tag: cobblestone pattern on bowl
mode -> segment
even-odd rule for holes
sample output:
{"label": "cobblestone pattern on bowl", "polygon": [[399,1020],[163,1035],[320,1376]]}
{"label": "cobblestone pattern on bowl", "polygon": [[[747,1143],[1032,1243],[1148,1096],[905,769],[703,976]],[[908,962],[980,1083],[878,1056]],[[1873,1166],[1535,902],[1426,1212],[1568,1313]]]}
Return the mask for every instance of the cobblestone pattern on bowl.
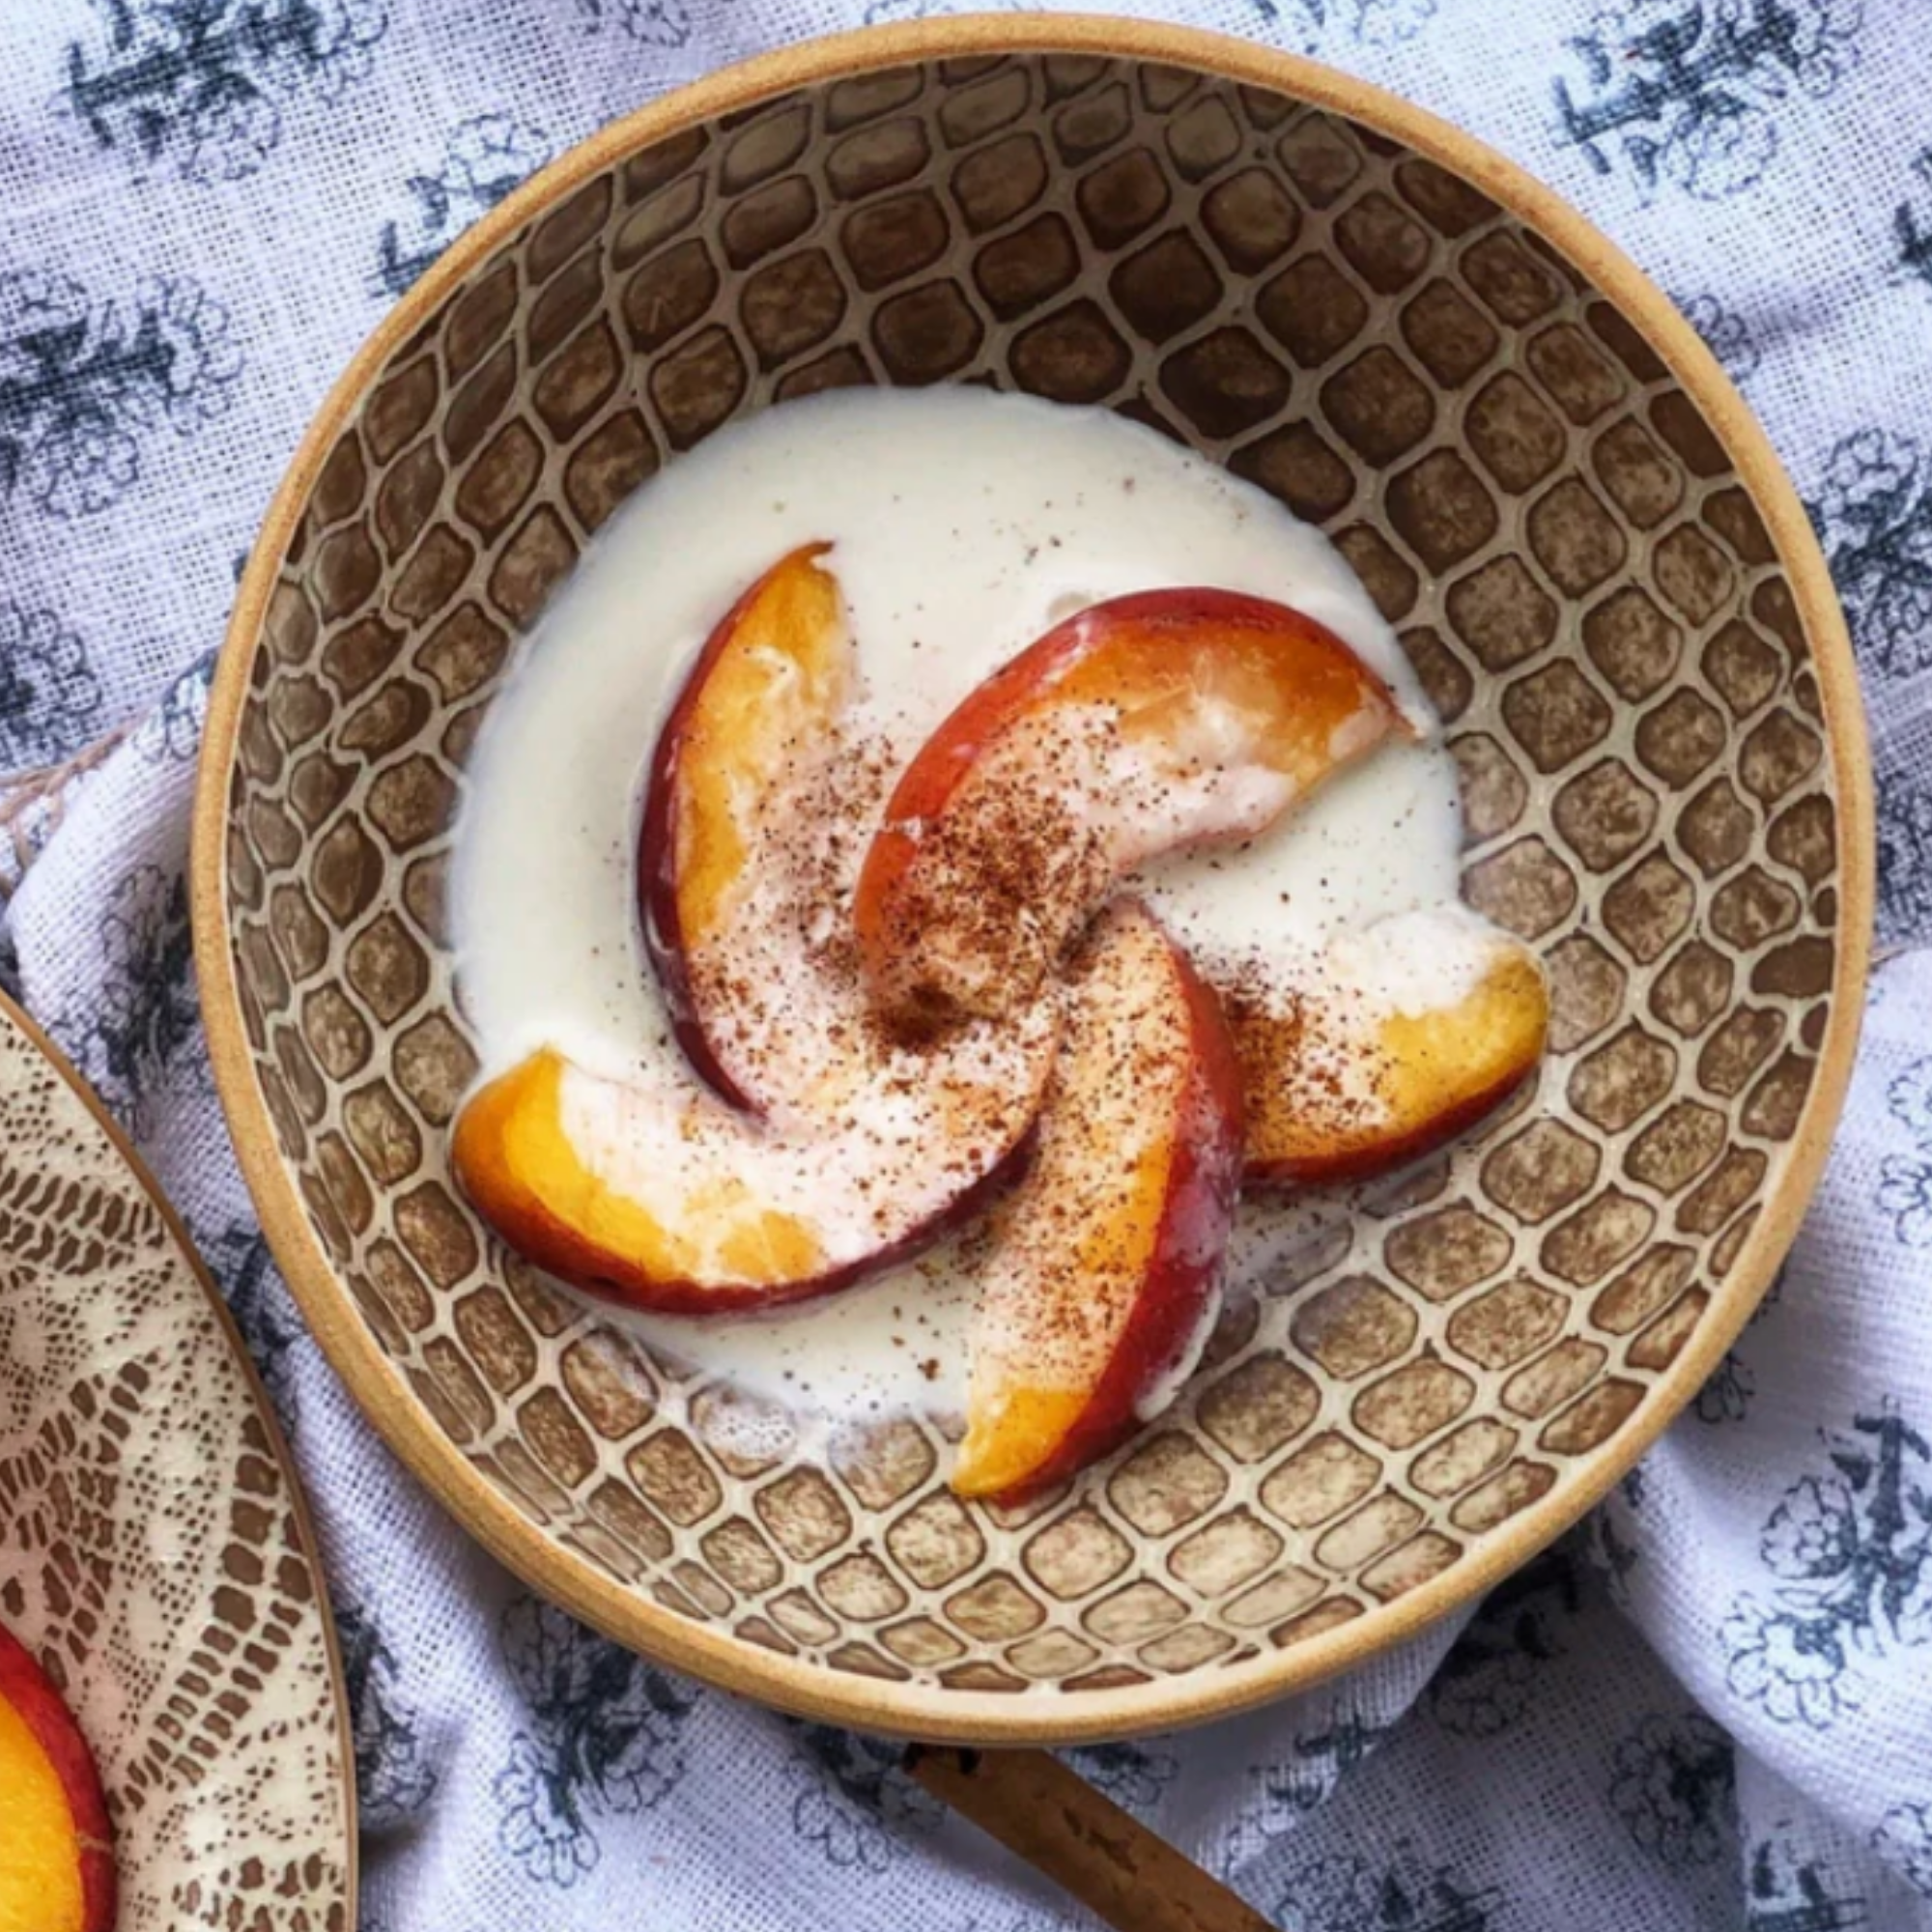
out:
{"label": "cobblestone pattern on bowl", "polygon": [[[1057,1697],[1206,1671],[1365,1616],[1462,1559],[1581,1461],[1603,1457],[1706,1313],[1779,1174],[1824,1032],[1836,920],[1834,793],[1805,641],[1759,516],[1706,422],[1627,320],[1520,222],[1439,167],[1328,114],[1176,68],[1043,56],[889,70],[789,96],[638,154],[529,224],[391,358],[322,471],[259,642],[232,781],[227,882],[247,1038],[284,1158],[348,1294],[438,1428],[575,1562],[744,1642],[893,1684]],[[1467,795],[1466,896],[1542,950],[1556,986],[1553,1048],[1536,1092],[1468,1143],[1358,1204],[1305,1204],[1286,1215],[1274,1293],[1222,1324],[1206,1373],[1162,1424],[1065,1493],[1016,1514],[961,1505],[943,1488],[944,1440],[911,1420],[808,1454],[734,1456],[717,1404],[510,1262],[449,1183],[444,1135],[473,1062],[450,983],[442,895],[465,756],[517,635],[619,498],[722,424],[778,399],[842,384],[977,382],[1118,409],[1224,462],[1332,533],[1396,628],[1448,724]]]}

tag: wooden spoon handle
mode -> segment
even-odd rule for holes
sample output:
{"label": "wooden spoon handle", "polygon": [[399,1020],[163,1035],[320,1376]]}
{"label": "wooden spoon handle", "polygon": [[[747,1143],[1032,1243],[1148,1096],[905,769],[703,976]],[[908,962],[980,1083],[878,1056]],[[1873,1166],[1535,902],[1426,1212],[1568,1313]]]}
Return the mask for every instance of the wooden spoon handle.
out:
{"label": "wooden spoon handle", "polygon": [[1078,1899],[1120,1932],[1270,1932],[1267,1919],[1046,1751],[1037,1749],[965,1749],[913,1745],[906,1750],[905,1767],[921,1784]]}

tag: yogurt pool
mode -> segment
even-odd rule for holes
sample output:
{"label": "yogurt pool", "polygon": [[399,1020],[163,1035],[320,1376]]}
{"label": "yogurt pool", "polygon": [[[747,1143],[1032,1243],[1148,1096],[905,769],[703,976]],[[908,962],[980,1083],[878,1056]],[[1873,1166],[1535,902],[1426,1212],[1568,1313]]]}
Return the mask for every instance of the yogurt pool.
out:
{"label": "yogurt pool", "polygon": [[[474,751],[454,866],[453,915],[460,992],[492,1073],[551,1043],[594,1071],[685,1077],[643,949],[634,885],[640,785],[665,713],[706,635],[751,582],[802,543],[829,542],[857,643],[865,729],[902,763],[969,690],[1055,623],[1089,604],[1133,591],[1204,583],[1295,605],[1341,636],[1387,683],[1421,732],[1419,743],[1388,746],[1244,847],[1162,861],[1135,883],[1200,962],[1306,954],[1342,928],[1457,898],[1461,822],[1454,766],[1397,640],[1333,546],[1265,495],[1151,431],[1111,414],[968,388],[845,391],[781,406],[713,437],[646,484],[602,532],[527,641]],[[963,1331],[975,1292],[970,1236],[843,1293],[752,1319],[682,1318],[611,1310],[611,1320],[750,1394],[838,1418],[964,1407]],[[1227,1292],[1251,1288],[1270,1242],[1236,1240]]]}

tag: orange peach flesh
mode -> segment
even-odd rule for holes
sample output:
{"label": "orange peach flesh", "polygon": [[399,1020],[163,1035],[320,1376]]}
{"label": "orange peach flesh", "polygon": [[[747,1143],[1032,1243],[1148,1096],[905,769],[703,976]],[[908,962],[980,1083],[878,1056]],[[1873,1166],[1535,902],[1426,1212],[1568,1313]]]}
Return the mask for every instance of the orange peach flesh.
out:
{"label": "orange peach flesh", "polygon": [[1314,620],[1283,606],[1223,590],[1187,588],[1135,594],[1095,606],[1057,627],[985,681],[936,729],[900,778],[861,873],[853,911],[867,980],[881,1009],[911,1026],[1010,1011],[1032,996],[1114,881],[1155,854],[1255,834],[1321,781],[1408,727],[1388,690],[1342,641]]}
{"label": "orange peach flesh", "polygon": [[816,1233],[801,1219],[764,1207],[740,1187],[717,1186],[684,1228],[650,1211],[588,1161],[566,1126],[563,1087],[575,1071],[560,1054],[546,1048],[477,1092],[458,1118],[453,1149],[454,1164],[468,1190],[516,1247],[565,1278],[578,1280],[622,1264],[642,1282],[693,1280],[714,1275],[755,1289],[772,1290],[789,1281],[809,1281],[823,1270],[826,1256]]}
{"label": "orange peach flesh", "polygon": [[748,893],[761,819],[799,760],[824,752],[852,682],[852,646],[838,582],[818,561],[832,546],[815,542],[790,553],[753,585],[710,634],[660,732],[647,782],[638,859],[639,898],[648,948],[680,1042],[695,1070],[726,1099],[745,1107],[757,1105],[728,1070],[693,979],[707,954],[731,949],[734,913]]}
{"label": "orange peach flesh", "polygon": [[915,1252],[973,1211],[1022,1156],[1058,1037],[1058,1003],[1045,1000],[1009,1021],[956,1029],[945,1039],[897,1039],[870,1011],[852,948],[813,936],[827,909],[826,833],[857,818],[839,737],[854,667],[839,587],[815,543],[790,553],[753,584],[710,634],[661,731],[646,787],[638,876],[647,942],[685,1059],[724,1105],[650,1072],[635,1083],[600,1077],[545,1049],[497,1076],[466,1100],[453,1136],[456,1172],[481,1212],[523,1256],[588,1291],[662,1311],[708,1312],[766,1306],[828,1292]]}
{"label": "orange peach flesh", "polygon": [[867,1121],[864,1099],[843,1128],[811,1124],[786,1134],[707,1101],[601,1077],[544,1048],[481,1087],[465,1103],[453,1130],[452,1160],[459,1179],[481,1212],[523,1257],[586,1291],[650,1309],[691,1313],[767,1307],[829,1292],[912,1254],[982,1207],[1022,1157],[1051,1059],[1053,1013],[1039,1014],[1017,1076],[996,1071],[981,1084],[941,1076],[914,1091],[893,1094]]}
{"label": "orange peach flesh", "polygon": [[1067,1029],[1041,1117],[1035,1164],[1001,1209],[969,1340],[968,1427],[950,1482],[958,1494],[1015,1501],[1099,1458],[1138,1426],[1137,1406],[1184,1361],[1211,1312],[1237,1195],[1241,1125],[1238,1066],[1216,1001],[1151,915],[1129,902],[1105,912],[1071,962]]}
{"label": "orange peach flesh", "polygon": [[108,1932],[114,1918],[115,1885],[110,1828],[99,1778],[85,1742],[67,1708],[30,1655],[5,1632],[0,1630],[0,1932]]}
{"label": "orange peach flesh", "polygon": [[1495,960],[1463,997],[1424,1012],[1385,1011],[1364,1021],[1346,988],[1319,981],[1284,1007],[1249,1009],[1231,997],[1228,1013],[1245,1082],[1247,1176],[1252,1180],[1329,1181],[1365,1177],[1428,1151],[1492,1111],[1532,1074],[1543,1054],[1548,1019],[1548,988],[1533,954],[1499,940]]}

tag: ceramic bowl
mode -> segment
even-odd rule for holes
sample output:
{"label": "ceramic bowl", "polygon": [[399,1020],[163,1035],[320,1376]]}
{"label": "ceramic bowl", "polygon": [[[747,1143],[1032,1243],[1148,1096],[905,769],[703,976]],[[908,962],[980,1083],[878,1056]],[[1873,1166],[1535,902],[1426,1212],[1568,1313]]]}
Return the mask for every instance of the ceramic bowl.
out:
{"label": "ceramic bowl", "polygon": [[[323,1345],[376,1426],[484,1543],[542,1590],[638,1649],[781,1706],[926,1738],[1009,1741],[1117,1735],[1229,1712],[1359,1662],[1490,1584],[1566,1525],[1638,1456],[1719,1359],[1788,1244],[1821,1161],[1851,1062],[1867,951],[1872,840],[1861,726],[1845,633],[1798,501],[1747,412],[1669,303],[1571,211],[1492,153],[1384,94],[1244,43],[1139,23],[1006,15],[885,29],[803,47],[723,73],[608,128],[479,222],[401,301],[328,397],[275,502],[244,580],[214,692],[199,800],[195,868],[198,956],[221,1094],[273,1247]],[[444,890],[467,757],[523,631],[619,501],[720,427],[786,398],[850,384],[978,383],[1122,411],[1227,465],[1329,532],[1390,621],[1446,723],[1466,793],[1466,897],[1539,948],[1554,982],[1554,1037],[1539,1085],[1503,1121],[1328,1215],[1256,1308],[1225,1321],[1186,1399],[1128,1448],[1048,1501],[1015,1513],[960,1504],[943,1486],[946,1442],[919,1420],[752,1460],[718,1423],[728,1395],[648,1354],[507,1256],[450,1182],[446,1133],[476,1062],[452,988]]]}
{"label": "ceramic bowl", "polygon": [[353,1932],[356,1922],[354,1759],[347,1694],[307,1510],[267,1395],[223,1301],[171,1210],[92,1093],[32,1022],[0,996],[0,1621],[40,1662],[75,1714],[99,1769],[117,1841],[118,1932],[178,1932],[185,1926],[247,1928],[247,1932]]}

